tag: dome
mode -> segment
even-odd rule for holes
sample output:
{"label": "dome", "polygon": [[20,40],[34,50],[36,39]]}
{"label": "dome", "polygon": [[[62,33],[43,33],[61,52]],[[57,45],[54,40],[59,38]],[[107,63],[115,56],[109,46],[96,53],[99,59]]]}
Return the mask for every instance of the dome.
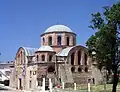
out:
{"label": "dome", "polygon": [[42,46],[35,52],[42,51],[47,51],[54,52],[53,48],[52,48],[49,46]]}
{"label": "dome", "polygon": [[73,33],[71,29],[68,27],[64,25],[54,25],[50,27],[46,29],[47,30],[43,33],[56,32],[72,32]]}

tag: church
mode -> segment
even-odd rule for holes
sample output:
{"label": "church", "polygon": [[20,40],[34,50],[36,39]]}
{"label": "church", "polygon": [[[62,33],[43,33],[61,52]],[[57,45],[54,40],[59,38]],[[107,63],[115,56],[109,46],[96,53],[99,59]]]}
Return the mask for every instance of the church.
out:
{"label": "church", "polygon": [[53,85],[54,86],[55,86],[62,83],[63,82],[65,83],[65,87],[69,87],[70,86],[74,83],[81,84],[85,84],[89,81],[94,84],[96,84],[100,83],[101,79],[101,75],[99,70],[92,64],[92,60],[89,55],[86,47],[80,45],[76,45],[76,37],[77,35],[68,27],[64,25],[53,25],[45,30],[40,36],[41,40],[41,46],[38,48],[24,47],[20,47],[17,52],[15,58],[14,64],[14,68],[10,69],[12,70],[11,73],[13,75],[10,79],[10,86],[15,88],[18,89],[23,89],[25,90],[30,89],[34,89],[38,87],[38,86],[42,86],[42,79],[45,78],[46,84],[47,87],[49,84],[48,79],[51,78]]}

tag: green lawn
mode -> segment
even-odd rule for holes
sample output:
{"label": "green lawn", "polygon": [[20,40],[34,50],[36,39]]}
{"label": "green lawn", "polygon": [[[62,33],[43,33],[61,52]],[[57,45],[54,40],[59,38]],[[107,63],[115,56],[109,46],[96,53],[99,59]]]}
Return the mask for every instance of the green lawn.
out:
{"label": "green lawn", "polygon": [[[91,91],[94,92],[104,92],[104,85],[91,85]],[[78,85],[77,88],[77,90],[87,90],[87,85]],[[106,84],[106,88],[107,92],[111,92],[112,88],[112,84]],[[120,92],[120,84],[118,84],[117,88],[117,92]]]}

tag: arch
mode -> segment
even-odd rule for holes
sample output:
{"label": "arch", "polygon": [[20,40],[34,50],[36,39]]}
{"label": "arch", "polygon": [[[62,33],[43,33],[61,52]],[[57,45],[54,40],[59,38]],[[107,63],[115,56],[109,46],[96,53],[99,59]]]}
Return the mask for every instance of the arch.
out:
{"label": "arch", "polygon": [[67,37],[66,40],[67,46],[69,46],[69,37]]}
{"label": "arch", "polygon": [[45,55],[42,55],[41,57],[41,61],[45,61]]}
{"label": "arch", "polygon": [[84,54],[85,60],[84,64],[87,65],[87,54],[86,53]]}
{"label": "arch", "polygon": [[78,65],[82,64],[81,63],[81,51],[78,51]]}
{"label": "arch", "polygon": [[49,60],[51,63],[52,59],[52,55],[49,55]]}
{"label": "arch", "polygon": [[50,35],[48,38],[48,45],[52,45],[52,37]]}
{"label": "arch", "polygon": [[60,47],[61,43],[61,37],[60,34],[57,38],[57,45],[59,45]]}
{"label": "arch", "polygon": [[34,56],[34,54],[37,50],[37,48],[24,47],[19,47],[18,51],[17,49],[16,58],[18,54],[21,49],[25,50],[24,51],[24,55],[27,56]]}
{"label": "arch", "polygon": [[71,65],[74,65],[74,51],[71,55]]}

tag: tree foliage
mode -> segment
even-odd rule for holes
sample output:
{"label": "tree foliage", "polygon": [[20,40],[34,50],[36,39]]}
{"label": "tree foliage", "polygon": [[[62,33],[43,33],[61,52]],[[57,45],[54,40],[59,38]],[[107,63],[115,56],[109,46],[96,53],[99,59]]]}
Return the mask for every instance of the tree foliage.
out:
{"label": "tree foliage", "polygon": [[[116,60],[116,51],[118,51],[119,36],[117,35],[120,31],[120,3],[116,3],[118,4],[113,4],[111,7],[109,6],[104,7],[104,9],[103,13],[98,12],[94,14],[92,14],[92,17],[91,24],[92,25],[88,26],[94,30],[96,30],[96,33],[90,37],[86,43],[86,45],[87,45],[90,52],[91,52],[94,47],[96,51],[96,57],[97,67],[101,70],[104,66],[110,73],[111,69],[114,74],[115,74],[119,73],[117,72],[119,65],[120,61],[118,60]],[[113,90],[113,92],[116,92],[116,90]],[[115,84],[114,82],[113,84]],[[91,56],[91,53],[90,54]]]}

